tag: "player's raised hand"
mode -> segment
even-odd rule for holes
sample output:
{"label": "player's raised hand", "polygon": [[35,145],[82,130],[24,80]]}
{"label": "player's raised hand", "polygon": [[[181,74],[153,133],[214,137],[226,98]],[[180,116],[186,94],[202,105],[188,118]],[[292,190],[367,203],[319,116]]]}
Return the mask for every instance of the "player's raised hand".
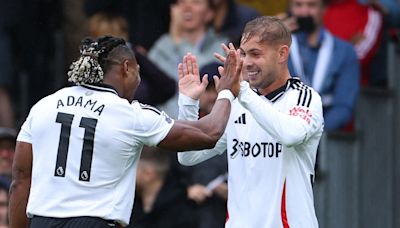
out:
{"label": "player's raised hand", "polygon": [[[228,54],[229,50],[236,50],[233,44],[234,43],[229,43],[228,46],[226,44],[222,43],[221,46],[226,56]],[[225,63],[226,57],[225,57],[222,55],[218,53],[214,53],[214,57],[218,60],[223,63]]]}
{"label": "player's raised hand", "polygon": [[183,58],[182,63],[178,64],[179,88],[179,92],[196,100],[198,100],[200,96],[205,90],[208,84],[208,74],[203,75],[202,80],[200,80],[199,68],[197,62],[196,57],[190,53],[187,53]]}
{"label": "player's raised hand", "polygon": [[218,69],[221,76],[221,79],[214,75],[214,79],[216,86],[216,88],[218,92],[224,89],[228,89],[232,91],[232,93],[236,96],[238,95],[240,90],[241,72],[243,64],[243,60],[240,57],[240,52],[239,50],[235,50],[229,49],[228,53],[227,51],[227,56],[224,62],[224,67],[220,66]]}

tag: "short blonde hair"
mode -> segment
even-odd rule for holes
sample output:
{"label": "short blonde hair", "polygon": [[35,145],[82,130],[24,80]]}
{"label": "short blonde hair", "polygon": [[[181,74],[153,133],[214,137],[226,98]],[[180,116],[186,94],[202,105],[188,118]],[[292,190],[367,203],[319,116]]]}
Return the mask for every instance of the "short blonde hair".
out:
{"label": "short blonde hair", "polygon": [[286,45],[290,47],[291,43],[291,33],[279,18],[271,16],[262,16],[254,19],[246,24],[242,37],[241,43],[246,43],[251,37],[259,35],[260,39],[260,42],[264,43],[268,45],[282,44]]}

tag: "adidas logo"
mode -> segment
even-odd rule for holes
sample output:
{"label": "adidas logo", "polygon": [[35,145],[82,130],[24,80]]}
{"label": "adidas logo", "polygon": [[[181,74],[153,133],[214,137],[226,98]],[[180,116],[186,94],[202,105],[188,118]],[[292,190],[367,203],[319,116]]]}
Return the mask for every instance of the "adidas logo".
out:
{"label": "adidas logo", "polygon": [[233,122],[236,124],[246,124],[246,117],[244,112],[240,117],[239,115],[239,118],[235,121]]}

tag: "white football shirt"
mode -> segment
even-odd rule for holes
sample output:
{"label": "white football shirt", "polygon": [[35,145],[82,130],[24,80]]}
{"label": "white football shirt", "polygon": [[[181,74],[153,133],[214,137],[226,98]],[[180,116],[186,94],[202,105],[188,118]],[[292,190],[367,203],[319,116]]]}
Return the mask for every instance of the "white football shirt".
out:
{"label": "white football shirt", "polygon": [[120,98],[115,90],[104,85],[84,85],[64,88],[44,98],[34,105],[22,127],[17,140],[32,144],[33,154],[32,180],[27,209],[27,217],[42,216],[60,218],[83,216],[92,216],[117,221],[124,225],[129,223],[135,192],[136,168],[143,145],[155,146],[167,135],[174,122],[165,114],[150,106],[134,102],[130,103],[125,99]]}
{"label": "white football shirt", "polygon": [[[182,153],[178,153],[178,158],[181,163],[187,165],[193,165],[227,150],[228,162],[228,216],[226,228],[284,228],[288,227],[303,228],[318,228],[314,207],[312,186],[317,148],[323,131],[323,118],[321,98],[314,90],[296,79],[289,79],[286,85],[265,96],[261,96],[251,90],[247,82],[242,82],[239,96],[233,103],[229,121],[224,134],[217,144],[214,149]],[[180,101],[180,118],[194,120],[197,104],[192,100],[182,97]]]}

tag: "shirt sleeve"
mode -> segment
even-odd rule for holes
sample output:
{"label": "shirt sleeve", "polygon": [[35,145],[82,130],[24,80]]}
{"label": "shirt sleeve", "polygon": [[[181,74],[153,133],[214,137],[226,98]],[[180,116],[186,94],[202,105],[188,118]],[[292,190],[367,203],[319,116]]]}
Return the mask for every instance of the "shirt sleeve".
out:
{"label": "shirt sleeve", "polygon": [[[192,166],[215,156],[221,154],[225,151],[227,146],[226,139],[226,132],[224,132],[223,136],[220,138],[213,149],[200,150],[196,151],[184,152],[178,152],[178,160],[180,164],[188,166]],[[179,93],[178,106],[179,104],[179,119],[185,120],[194,121],[198,120],[199,106],[199,100],[194,100],[189,97]]]}
{"label": "shirt sleeve", "polygon": [[168,116],[165,112],[161,112],[157,109],[149,105],[144,105],[140,104],[141,108],[139,119],[137,123],[136,129],[138,136],[143,143],[148,146],[155,146],[166,137],[168,133],[171,129],[174,123],[174,120]]}
{"label": "shirt sleeve", "polygon": [[185,120],[195,121],[198,120],[199,116],[199,100],[195,100],[181,93],[179,93],[178,103],[179,109],[178,119]]}
{"label": "shirt sleeve", "polygon": [[274,107],[269,102],[265,102],[262,98],[252,91],[247,82],[243,81],[241,84],[240,92],[238,97],[241,104],[252,113],[253,116],[260,126],[279,141],[286,146],[293,146],[298,145],[306,141],[316,133],[322,131],[323,125],[323,119],[321,99],[317,93],[313,91],[312,95],[309,95],[310,103],[309,107],[298,105],[293,105],[293,107],[289,107],[289,112],[285,113],[281,112]]}

